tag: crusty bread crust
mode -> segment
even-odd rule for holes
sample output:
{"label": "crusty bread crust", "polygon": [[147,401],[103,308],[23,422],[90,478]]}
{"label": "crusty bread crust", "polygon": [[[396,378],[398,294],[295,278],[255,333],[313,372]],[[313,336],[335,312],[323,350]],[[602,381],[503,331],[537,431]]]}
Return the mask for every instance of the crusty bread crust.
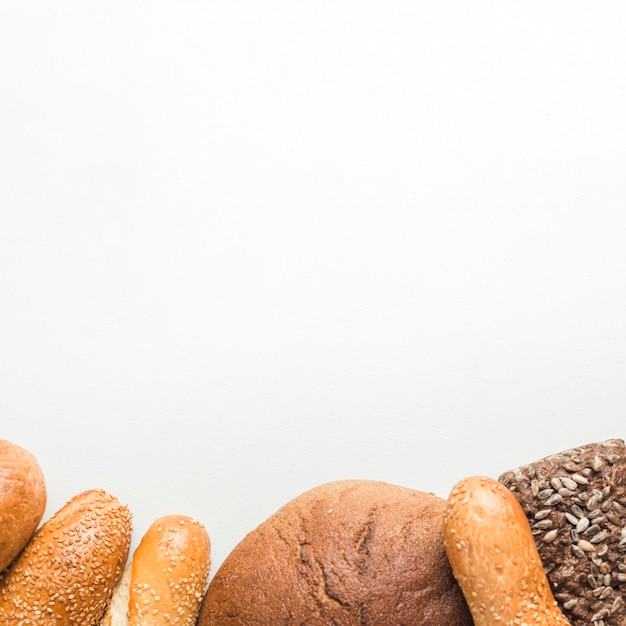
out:
{"label": "crusty bread crust", "polygon": [[17,558],[0,578],[0,626],[56,626],[63,625],[90,626],[98,624],[111,597],[113,589],[119,580],[128,557],[131,537],[131,514],[128,508],[104,490],[90,490],[77,495],[41,526]]}
{"label": "crusty bread crust", "polygon": [[245,537],[228,556],[210,583],[198,620],[198,626],[275,626],[279,624],[293,624],[349,626],[388,626],[392,624],[427,624],[431,626],[469,626],[472,622],[460,588],[454,579],[443,548],[442,527],[445,500],[430,494],[380,482],[364,480],[346,480],[321,485],[292,500]]}
{"label": "crusty bread crust", "polygon": [[553,596],[525,514],[513,494],[502,484],[488,477],[474,476],[458,481],[450,494],[444,520],[444,545],[454,573],[462,588],[471,610],[475,626],[491,626],[498,624],[517,626],[528,624],[535,626],[568,626],[569,622],[561,612]]}
{"label": "crusty bread crust", "polygon": [[133,555],[131,567],[128,620],[128,626],[165,626],[173,624],[177,626],[191,626],[195,624],[201,602],[205,592],[210,566],[210,540],[206,529],[198,521],[184,515],[167,515],[153,522],[141,540]]}
{"label": "crusty bread crust", "polygon": [[6,440],[0,440],[0,572],[4,571],[24,547],[35,531],[45,512],[47,497],[44,475],[35,456],[21,447]]}

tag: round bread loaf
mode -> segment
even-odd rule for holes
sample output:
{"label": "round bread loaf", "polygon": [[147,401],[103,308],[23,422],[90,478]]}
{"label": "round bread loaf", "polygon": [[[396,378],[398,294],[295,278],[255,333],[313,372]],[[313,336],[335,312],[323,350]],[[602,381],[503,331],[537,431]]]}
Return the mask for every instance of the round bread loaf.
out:
{"label": "round bread loaf", "polygon": [[279,624],[300,624],[310,626],[388,626],[392,624],[427,624],[431,626],[470,626],[472,620],[461,590],[453,576],[444,550],[442,531],[446,500],[430,494],[376,481],[348,480],[324,484],[304,493],[284,506],[243,539],[228,556],[211,581],[200,611],[198,626],[275,626]]}
{"label": "round bread loaf", "polygon": [[77,495],[39,528],[24,549],[0,578],[0,626],[94,626],[99,622],[111,597],[113,589],[119,580],[128,557],[131,537],[131,512],[115,498],[103,490],[90,490]]}
{"label": "round bread loaf", "polygon": [[47,497],[44,475],[35,456],[23,448],[6,440],[0,440],[0,572],[6,569],[23,548],[34,533],[45,512]]}

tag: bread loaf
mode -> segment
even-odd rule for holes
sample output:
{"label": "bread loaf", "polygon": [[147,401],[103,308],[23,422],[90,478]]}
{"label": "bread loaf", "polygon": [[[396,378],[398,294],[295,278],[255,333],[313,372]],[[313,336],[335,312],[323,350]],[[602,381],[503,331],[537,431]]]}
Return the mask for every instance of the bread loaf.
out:
{"label": "bread loaf", "polygon": [[443,534],[445,548],[455,576],[459,582],[470,607],[475,626],[570,626],[558,607],[552,593],[526,517],[514,495],[501,483],[488,477],[472,476],[458,482],[450,494],[444,520]]}
{"label": "bread loaf", "polygon": [[34,533],[45,512],[47,497],[44,475],[35,456],[23,448],[6,440],[0,440],[0,572],[4,571],[23,548]]}
{"label": "bread loaf", "polygon": [[112,601],[100,626],[194,626],[205,590],[210,566],[210,540],[206,530],[198,521],[184,515],[167,515],[152,523],[134,552],[131,563],[127,568],[120,585],[115,590]]}
{"label": "bread loaf", "polygon": [[499,480],[510,489],[519,501],[530,523],[536,544],[556,599],[573,626],[599,625],[608,626],[624,626],[626,621],[626,451],[623,440],[615,439],[584,445],[557,453],[502,474]]}
{"label": "bread loaf", "polygon": [[93,626],[98,624],[111,597],[113,589],[119,580],[128,557],[131,537],[131,512],[115,498],[103,490],[90,490],[77,495],[41,526],[20,554],[0,578],[0,626]]}
{"label": "bread loaf", "polygon": [[275,626],[279,624],[354,626],[388,626],[392,624],[427,624],[431,626],[469,626],[472,622],[463,595],[452,574],[443,546],[442,523],[446,501],[433,495],[377,481],[347,480],[321,485],[292,500],[245,537],[228,556],[211,581],[199,615],[198,626]]}

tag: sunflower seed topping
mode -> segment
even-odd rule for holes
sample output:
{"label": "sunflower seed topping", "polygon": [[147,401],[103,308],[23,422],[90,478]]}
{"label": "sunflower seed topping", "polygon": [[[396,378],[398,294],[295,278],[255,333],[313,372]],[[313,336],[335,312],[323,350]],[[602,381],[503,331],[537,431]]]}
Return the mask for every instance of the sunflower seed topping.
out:
{"label": "sunflower seed topping", "polygon": [[501,475],[500,480],[515,494],[531,523],[533,535],[556,599],[572,626],[626,626],[626,447],[623,440],[614,439],[567,450]]}

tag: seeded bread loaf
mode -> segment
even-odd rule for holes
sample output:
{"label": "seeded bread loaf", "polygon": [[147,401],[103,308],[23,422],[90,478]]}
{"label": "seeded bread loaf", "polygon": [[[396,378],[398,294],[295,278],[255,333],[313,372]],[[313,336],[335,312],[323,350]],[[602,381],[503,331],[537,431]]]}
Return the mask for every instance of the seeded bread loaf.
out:
{"label": "seeded bread loaf", "polygon": [[20,554],[0,578],[0,626],[95,626],[100,620],[111,597],[113,589],[119,580],[128,557],[131,537],[131,512],[115,498],[103,490],[90,490],[77,495],[40,527]]}
{"label": "seeded bread loaf", "polygon": [[306,492],[285,505],[242,540],[228,556],[211,581],[200,612],[198,626],[276,626],[280,624],[300,624],[310,626],[379,626],[421,624],[432,626],[469,626],[473,622],[459,586],[453,576],[444,549],[442,533],[445,500],[430,494],[375,481],[346,480],[325,484]]}
{"label": "seeded bread loaf", "polygon": [[0,572],[5,570],[22,549],[34,533],[44,514],[47,501],[47,494],[44,476],[37,460],[32,454],[23,448],[6,440],[0,440]]}
{"label": "seeded bread loaf", "polygon": [[537,547],[557,602],[573,626],[626,626],[626,452],[623,440],[614,439],[570,449],[502,474],[499,479],[516,495],[530,523]]}

